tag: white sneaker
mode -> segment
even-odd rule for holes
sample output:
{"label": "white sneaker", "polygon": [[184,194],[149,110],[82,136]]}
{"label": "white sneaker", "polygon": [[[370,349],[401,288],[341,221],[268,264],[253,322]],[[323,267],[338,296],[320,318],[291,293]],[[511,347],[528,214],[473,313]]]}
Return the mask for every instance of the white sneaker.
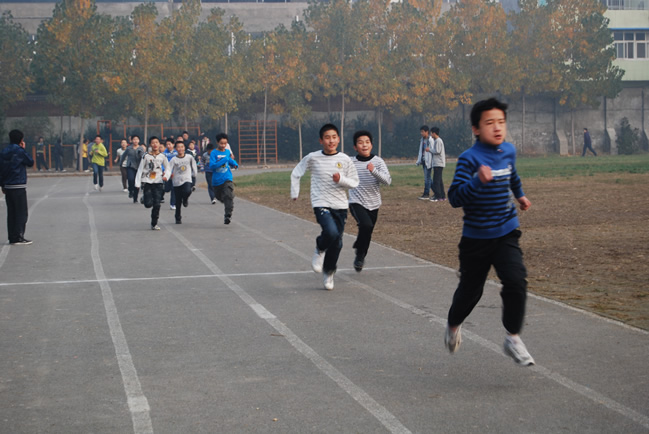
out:
{"label": "white sneaker", "polygon": [[152,225],[151,228],[152,230],[156,230],[158,231],[162,229],[157,225]]}
{"label": "white sneaker", "polygon": [[215,200],[214,198],[211,202],[211,204],[216,204],[217,202],[216,198]]}
{"label": "white sneaker", "polygon": [[519,336],[514,336],[508,335],[504,343],[504,353],[512,358],[518,365],[523,366],[530,366],[535,364],[534,360],[527,350],[525,345]]}
{"label": "white sneaker", "polygon": [[128,192],[128,189],[123,189],[123,192]]}
{"label": "white sneaker", "polygon": [[176,208],[176,206],[174,205],[170,205],[170,209],[173,210],[177,209]]}
{"label": "white sneaker", "polygon": [[316,246],[312,259],[312,268],[314,272],[318,273],[322,272],[323,268],[324,259],[326,251],[320,251]]}
{"label": "white sneaker", "polygon": [[325,289],[329,290],[333,290],[334,288],[334,276],[335,272],[323,272],[323,281]]}
{"label": "white sneaker", "polygon": [[98,191],[101,192],[103,188],[104,187],[99,187]]}
{"label": "white sneaker", "polygon": [[452,354],[457,351],[461,343],[461,325],[456,328],[455,331],[452,331],[450,326],[447,324],[445,335],[444,342],[446,346],[450,352]]}
{"label": "white sneaker", "polygon": [[99,186],[96,184],[94,184],[94,188],[97,192],[99,190]]}

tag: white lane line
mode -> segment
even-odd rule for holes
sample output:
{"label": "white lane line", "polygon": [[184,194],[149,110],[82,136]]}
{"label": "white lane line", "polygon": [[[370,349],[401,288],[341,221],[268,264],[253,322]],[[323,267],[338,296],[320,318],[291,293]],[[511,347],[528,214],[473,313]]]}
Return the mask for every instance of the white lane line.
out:
{"label": "white lane line", "polygon": [[[121,282],[144,281],[152,281],[174,279],[180,279],[184,280],[189,279],[214,278],[215,274],[205,274],[203,275],[158,276],[151,277],[115,278],[105,279],[106,282]],[[63,285],[85,283],[98,283],[97,279],[87,279],[83,280],[71,280],[49,281],[21,282],[0,282],[0,287],[15,286],[52,285]],[[224,276],[231,277],[275,276],[307,274],[312,276],[313,270],[294,270],[296,271],[286,270],[288,271],[249,273],[230,273],[220,274],[216,277]],[[411,266],[400,266],[370,267],[364,268],[364,271],[400,269],[427,268],[431,267],[428,265],[413,265]],[[340,268],[338,272],[350,272],[353,270]]]}
{"label": "white lane line", "polygon": [[93,208],[88,201],[89,193],[85,193],[83,201],[88,210],[91,241],[91,254],[96,277],[100,287],[107,317],[108,324],[124,386],[126,396],[135,434],[152,434],[153,430],[148,401],[143,392],[121,324],[110,286],[104,272],[99,253],[99,244]]}
{"label": "white lane line", "polygon": [[[598,404],[603,405],[609,409],[622,415],[649,429],[649,417],[619,403],[594,390],[573,381],[542,366],[536,365],[528,368]],[[446,327],[446,319],[425,311],[373,288],[344,274],[337,275],[339,278],[358,286],[376,296],[419,316],[426,318],[430,321]],[[504,357],[500,346],[474,333],[463,329],[463,336],[492,351]],[[242,227],[254,233],[260,237],[283,247],[287,245],[282,242],[274,239],[260,231],[240,223],[237,223]],[[298,251],[296,255],[310,261],[310,256]],[[636,328],[607,319],[609,321],[636,330]],[[501,286],[496,282],[489,280],[486,284]],[[291,248],[286,250],[296,253],[295,249]],[[647,334],[645,330],[637,329],[637,331]],[[555,304],[564,305],[561,303],[555,302]],[[536,296],[540,299],[546,299]]]}
{"label": "white lane line", "polygon": [[388,430],[393,433],[401,433],[405,434],[410,432],[399,420],[384,407],[377,402],[360,387],[356,385],[303,341],[289,328],[262,305],[260,304],[244,290],[223,273],[216,265],[199,250],[194,247],[191,242],[169,225],[164,224],[165,228],[179,240],[211,270],[214,274],[248,305],[259,317],[263,319],[280,334],[284,336],[291,345],[313,363],[317,368],[331,379],[378,420]]}
{"label": "white lane line", "polygon": [[[32,215],[37,206],[43,201],[49,197],[49,193],[58,185],[59,181],[58,181],[49,188],[45,195],[40,198],[28,208],[28,215]],[[10,249],[10,245],[6,243],[0,251],[0,268],[2,268],[7,257]]]}

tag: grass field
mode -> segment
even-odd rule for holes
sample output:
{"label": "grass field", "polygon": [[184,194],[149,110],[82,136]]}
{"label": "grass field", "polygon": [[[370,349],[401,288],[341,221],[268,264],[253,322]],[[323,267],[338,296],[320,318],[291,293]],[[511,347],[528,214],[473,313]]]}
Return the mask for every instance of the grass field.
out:
{"label": "grass field", "polygon": [[[529,290],[645,329],[649,329],[649,154],[629,156],[518,158],[517,169],[522,179],[525,193],[532,203],[532,208],[520,216],[523,237],[521,243],[529,273]],[[462,210],[453,208],[446,202],[433,203],[417,200],[423,189],[423,176],[420,168],[410,164],[389,165],[394,183],[382,190],[383,202],[373,240],[428,260],[454,268],[458,267],[457,248],[462,226]],[[240,177],[236,178],[236,194],[240,197],[311,220],[314,216],[309,201],[309,175],[302,178],[301,197],[296,203],[290,200],[290,170]],[[452,178],[455,165],[451,161],[443,172],[446,190]],[[355,221],[350,216],[346,231],[355,235]],[[371,249],[366,262],[371,265]]]}

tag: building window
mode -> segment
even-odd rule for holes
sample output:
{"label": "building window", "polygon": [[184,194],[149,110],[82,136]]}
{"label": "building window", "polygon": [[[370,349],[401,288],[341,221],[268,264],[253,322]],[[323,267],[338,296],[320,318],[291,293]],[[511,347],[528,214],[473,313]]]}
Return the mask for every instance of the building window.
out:
{"label": "building window", "polygon": [[616,53],[616,57],[619,59],[634,59],[647,60],[649,53],[649,32],[627,31],[614,31],[613,34]]}

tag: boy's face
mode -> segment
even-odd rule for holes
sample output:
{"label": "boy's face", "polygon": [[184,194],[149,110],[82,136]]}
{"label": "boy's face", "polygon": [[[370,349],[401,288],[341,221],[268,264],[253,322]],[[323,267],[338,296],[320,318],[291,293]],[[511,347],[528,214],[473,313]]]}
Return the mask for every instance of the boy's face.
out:
{"label": "boy's face", "polygon": [[195,148],[195,144],[193,141],[189,143],[189,149],[193,150]]}
{"label": "boy's face", "polygon": [[140,139],[138,137],[134,137],[132,140],[132,142],[134,146],[134,147],[138,147],[140,142]]}
{"label": "boy's face", "polygon": [[227,139],[222,139],[217,142],[218,150],[222,152],[226,150],[227,143],[228,143]]}
{"label": "boy's face", "polygon": [[122,149],[126,149],[128,145],[127,141],[126,140],[122,140],[120,144],[120,145]]}
{"label": "boy's face", "polygon": [[96,137],[95,140],[94,140],[96,144],[100,144],[102,141],[103,140],[99,137]]}
{"label": "boy's face", "polygon": [[338,145],[340,141],[340,137],[336,131],[332,129],[324,132],[323,136],[320,140],[320,144],[323,146],[323,150],[325,154],[330,155],[335,154]]}
{"label": "boy's face", "polygon": [[424,130],[420,130],[421,137],[424,138],[428,138],[428,132]]}
{"label": "boy's face", "polygon": [[149,145],[150,147],[151,145],[151,152],[154,152],[152,153],[157,154],[160,147],[160,141],[159,143],[158,139],[153,139]]}
{"label": "boy's face", "polygon": [[501,109],[492,109],[482,113],[478,128],[472,126],[472,130],[474,135],[479,137],[480,142],[494,146],[498,146],[504,142],[507,130],[505,114]]}
{"label": "boy's face", "polygon": [[361,136],[357,138],[355,145],[354,143],[354,148],[359,155],[363,157],[369,157],[371,153],[372,149],[372,144],[368,136]]}
{"label": "boy's face", "polygon": [[185,144],[181,142],[180,142],[176,144],[176,150],[178,154],[178,156],[183,157],[185,153]]}
{"label": "boy's face", "polygon": [[174,147],[174,143],[170,141],[169,140],[166,144],[166,146],[167,150],[171,152],[172,150],[173,152]]}

